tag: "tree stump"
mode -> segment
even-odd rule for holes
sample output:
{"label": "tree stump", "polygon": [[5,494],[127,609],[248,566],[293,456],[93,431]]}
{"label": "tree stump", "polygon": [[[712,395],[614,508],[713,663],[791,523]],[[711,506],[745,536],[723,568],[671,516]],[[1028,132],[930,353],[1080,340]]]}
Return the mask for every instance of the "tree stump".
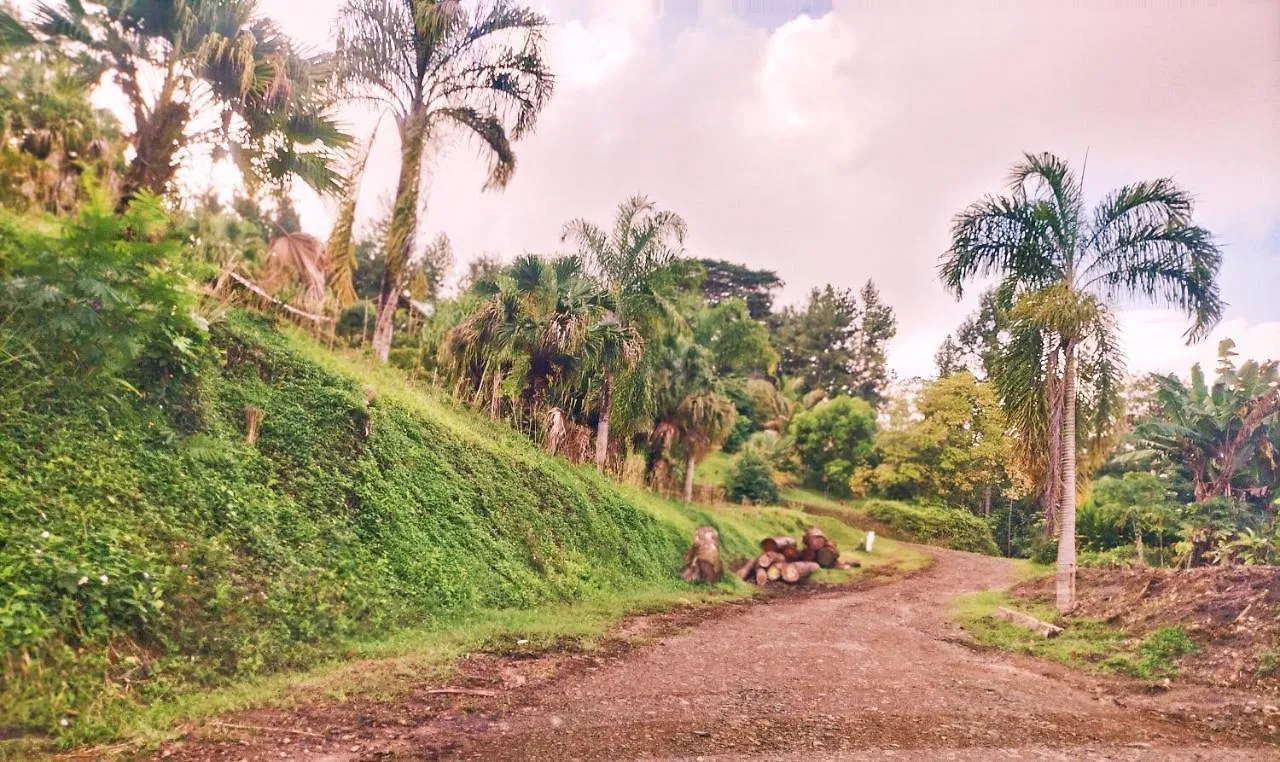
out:
{"label": "tree stump", "polygon": [[719,581],[722,573],[722,567],[720,557],[718,531],[711,527],[701,527],[695,531],[692,544],[684,559],[684,566],[681,571],[681,577],[687,581],[713,584]]}

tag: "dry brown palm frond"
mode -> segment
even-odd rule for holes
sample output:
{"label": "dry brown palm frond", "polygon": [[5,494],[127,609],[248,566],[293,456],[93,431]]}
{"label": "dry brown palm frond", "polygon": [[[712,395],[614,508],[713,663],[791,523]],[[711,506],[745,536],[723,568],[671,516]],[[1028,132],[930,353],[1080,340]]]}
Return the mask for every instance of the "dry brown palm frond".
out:
{"label": "dry brown palm frond", "polygon": [[349,167],[344,185],[344,195],[340,203],[337,216],[327,244],[329,258],[326,276],[327,285],[338,307],[343,310],[358,299],[354,286],[354,277],[357,264],[354,235],[354,227],[358,197],[363,175],[377,131],[381,121],[380,116],[367,141],[349,153]]}
{"label": "dry brown palm frond", "polygon": [[301,286],[305,304],[313,310],[324,303],[325,293],[327,256],[324,243],[314,236],[306,233],[288,233],[275,238],[268,247],[262,283],[264,287],[273,293],[288,285],[297,284]]}
{"label": "dry brown palm frond", "polygon": [[556,454],[563,444],[567,433],[566,420],[563,409],[553,406],[546,414],[547,431],[545,445],[546,451],[551,454]]}

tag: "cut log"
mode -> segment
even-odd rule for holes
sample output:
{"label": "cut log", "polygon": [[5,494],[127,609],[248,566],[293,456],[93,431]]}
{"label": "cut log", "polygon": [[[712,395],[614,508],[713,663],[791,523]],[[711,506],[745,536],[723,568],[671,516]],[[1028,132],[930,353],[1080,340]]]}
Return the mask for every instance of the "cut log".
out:
{"label": "cut log", "polygon": [[801,551],[800,558],[801,561],[810,562],[816,561],[817,551],[812,548],[806,547]]}
{"label": "cut log", "polygon": [[756,566],[760,568],[767,569],[773,562],[774,553],[766,552],[760,555],[755,561]]}
{"label": "cut log", "polygon": [[782,571],[782,579],[786,582],[794,584],[801,581],[806,578],[819,568],[818,563],[800,561],[785,564]]}
{"label": "cut log", "polygon": [[787,565],[785,563],[776,563],[771,565],[766,571],[766,576],[769,581],[775,581],[781,579],[783,568]]}
{"label": "cut log", "polygon": [[681,571],[681,577],[687,581],[713,584],[719,581],[722,573],[719,549],[718,533],[713,527],[701,527],[695,531],[692,544],[684,559],[684,565]]}
{"label": "cut log", "polygon": [[832,543],[828,542],[821,548],[816,551],[816,562],[823,568],[833,568],[839,561],[839,549]]}
{"label": "cut log", "polygon": [[757,565],[754,559],[746,562],[738,568],[735,573],[738,578],[744,581],[747,581],[753,577]]}
{"label": "cut log", "polygon": [[1051,638],[1063,633],[1063,628],[1041,620],[1028,614],[1003,607],[999,607],[995,613],[996,617],[1016,625],[1033,631],[1045,638]]}
{"label": "cut log", "polygon": [[768,575],[768,569],[757,567],[755,571],[755,583],[761,586],[766,585],[769,580]]}
{"label": "cut log", "polygon": [[821,529],[815,526],[810,526],[805,532],[803,536],[803,543],[806,549],[819,550],[829,542]]}
{"label": "cut log", "polygon": [[777,552],[786,554],[788,548],[796,549],[797,545],[795,538],[787,536],[765,537],[760,544],[761,548],[766,552]]}

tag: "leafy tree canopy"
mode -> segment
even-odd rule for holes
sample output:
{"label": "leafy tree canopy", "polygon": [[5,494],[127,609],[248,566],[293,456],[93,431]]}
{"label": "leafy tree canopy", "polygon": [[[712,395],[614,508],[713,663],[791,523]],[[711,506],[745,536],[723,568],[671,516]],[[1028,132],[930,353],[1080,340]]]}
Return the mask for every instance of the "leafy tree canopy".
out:
{"label": "leafy tree canopy", "polygon": [[771,314],[775,291],[783,286],[783,282],[773,270],[758,270],[726,261],[705,258],[698,261],[704,272],[701,288],[706,302],[715,305],[731,299],[741,299],[746,303],[751,319],[764,320]]}
{"label": "leafy tree canopy", "polygon": [[975,379],[972,374],[963,371],[928,383],[923,387],[915,403],[917,415],[908,417],[900,410],[889,427],[879,432],[876,438],[879,464],[862,469],[855,478],[859,492],[871,491],[895,499],[911,499],[979,509],[990,496],[989,490],[1007,490],[1014,480],[1008,471],[1009,446],[998,398],[990,386]]}
{"label": "leafy tree canopy", "polygon": [[812,291],[806,304],[801,308],[788,307],[775,318],[775,345],[780,355],[780,369],[784,374],[799,377],[804,390],[823,390],[828,396],[845,395],[857,396],[877,407],[883,400],[883,393],[888,381],[886,345],[896,334],[896,318],[891,307],[884,303],[873,283],[868,280],[858,296],[848,289],[837,289],[830,285]]}
{"label": "leafy tree canopy", "polygon": [[866,400],[844,396],[840,396],[821,402],[810,410],[796,414],[791,422],[790,435],[793,439],[801,477],[806,485],[842,496],[850,494],[850,480],[856,468],[865,464],[873,453],[876,427],[876,413]]}

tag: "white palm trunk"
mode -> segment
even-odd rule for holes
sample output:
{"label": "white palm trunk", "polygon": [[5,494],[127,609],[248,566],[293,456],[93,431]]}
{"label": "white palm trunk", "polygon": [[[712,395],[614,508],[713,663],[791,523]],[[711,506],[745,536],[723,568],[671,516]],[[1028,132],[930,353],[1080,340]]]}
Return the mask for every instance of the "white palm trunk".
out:
{"label": "white palm trunk", "polygon": [[1065,615],[1075,609],[1076,559],[1076,428],[1075,411],[1076,407],[1075,348],[1070,343],[1066,346],[1063,384],[1065,397],[1063,410],[1062,447],[1063,478],[1059,519],[1060,525],[1056,574],[1056,597],[1058,610]]}

